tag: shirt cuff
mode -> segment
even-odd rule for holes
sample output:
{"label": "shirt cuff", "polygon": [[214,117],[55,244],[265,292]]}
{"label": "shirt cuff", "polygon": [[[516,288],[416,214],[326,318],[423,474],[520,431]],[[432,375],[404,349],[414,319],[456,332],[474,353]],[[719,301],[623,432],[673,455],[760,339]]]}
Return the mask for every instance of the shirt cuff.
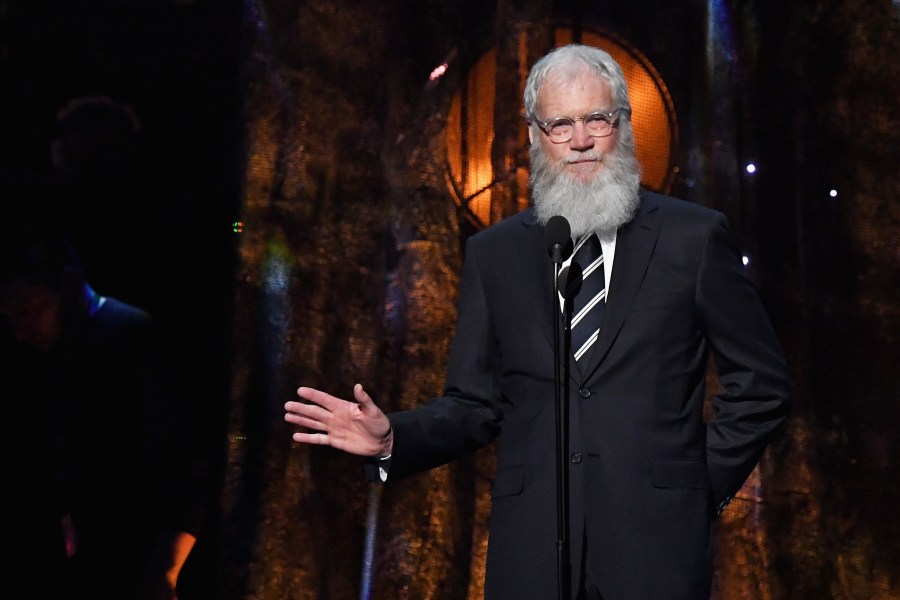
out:
{"label": "shirt cuff", "polygon": [[379,478],[382,482],[386,482],[388,477],[388,472],[390,464],[391,455],[388,455],[384,457],[379,457],[377,461]]}

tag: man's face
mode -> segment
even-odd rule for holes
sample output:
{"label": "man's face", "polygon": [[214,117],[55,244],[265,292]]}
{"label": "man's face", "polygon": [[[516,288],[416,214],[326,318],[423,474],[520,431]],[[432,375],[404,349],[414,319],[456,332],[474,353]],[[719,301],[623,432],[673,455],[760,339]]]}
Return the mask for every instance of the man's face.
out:
{"label": "man's face", "polygon": [[[618,129],[614,128],[612,134],[604,137],[592,137],[586,131],[583,123],[579,120],[575,124],[571,139],[567,142],[555,143],[544,133],[534,127],[528,128],[531,144],[538,143],[552,165],[560,165],[565,173],[575,180],[584,183],[590,182],[605,168],[604,157],[614,152],[618,139]],[[559,117],[577,118],[595,112],[609,112],[615,109],[609,84],[600,77],[587,71],[583,71],[574,78],[566,81],[548,80],[540,91],[537,106],[537,118],[544,121]]]}
{"label": "man's face", "polygon": [[[571,140],[556,144],[542,131],[535,126],[529,127],[531,170],[530,183],[536,218],[545,225],[553,216],[562,215],[569,223],[573,237],[579,237],[590,232],[612,232],[631,220],[639,207],[640,166],[630,145],[619,146],[630,124],[622,121],[607,136],[593,137],[586,132],[582,120],[574,122]],[[600,77],[586,70],[566,81],[548,80],[540,92],[536,116],[544,121],[560,117],[575,119],[594,112],[610,112],[618,108],[614,105],[609,84]]]}

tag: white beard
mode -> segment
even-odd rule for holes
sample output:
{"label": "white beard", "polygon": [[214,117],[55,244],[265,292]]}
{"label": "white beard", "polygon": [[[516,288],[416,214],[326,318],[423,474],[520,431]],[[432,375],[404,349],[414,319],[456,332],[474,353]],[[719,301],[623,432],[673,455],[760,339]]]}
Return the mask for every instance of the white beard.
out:
{"label": "white beard", "polygon": [[633,153],[629,153],[620,146],[613,153],[605,154],[593,152],[579,153],[571,158],[593,157],[602,160],[605,166],[592,180],[586,182],[578,181],[565,172],[566,158],[553,165],[538,144],[532,144],[530,150],[532,172],[530,185],[536,214],[539,222],[545,225],[552,216],[561,215],[568,220],[574,240],[588,233],[610,234],[633,218],[639,206],[640,167]]}

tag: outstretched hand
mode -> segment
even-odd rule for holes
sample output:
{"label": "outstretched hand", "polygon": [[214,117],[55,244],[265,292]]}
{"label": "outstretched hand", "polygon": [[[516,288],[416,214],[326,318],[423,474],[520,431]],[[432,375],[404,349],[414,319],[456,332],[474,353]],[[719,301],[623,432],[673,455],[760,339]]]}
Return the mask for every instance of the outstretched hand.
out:
{"label": "outstretched hand", "polygon": [[361,456],[389,456],[392,450],[393,434],[388,418],[375,404],[360,384],[355,384],[353,391],[355,402],[344,400],[314,388],[300,387],[297,391],[298,396],[309,402],[289,401],[285,404],[285,421],[303,427],[305,431],[295,432],[291,437],[296,442],[319,445],[327,445],[337,449]]}

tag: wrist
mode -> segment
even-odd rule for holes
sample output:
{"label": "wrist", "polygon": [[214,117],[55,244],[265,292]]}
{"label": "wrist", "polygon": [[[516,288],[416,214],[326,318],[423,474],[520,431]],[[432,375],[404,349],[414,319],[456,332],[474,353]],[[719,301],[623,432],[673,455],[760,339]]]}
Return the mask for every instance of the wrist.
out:
{"label": "wrist", "polygon": [[384,460],[389,459],[392,454],[393,448],[393,429],[390,423],[387,432],[381,437],[381,449],[377,456],[379,460]]}

